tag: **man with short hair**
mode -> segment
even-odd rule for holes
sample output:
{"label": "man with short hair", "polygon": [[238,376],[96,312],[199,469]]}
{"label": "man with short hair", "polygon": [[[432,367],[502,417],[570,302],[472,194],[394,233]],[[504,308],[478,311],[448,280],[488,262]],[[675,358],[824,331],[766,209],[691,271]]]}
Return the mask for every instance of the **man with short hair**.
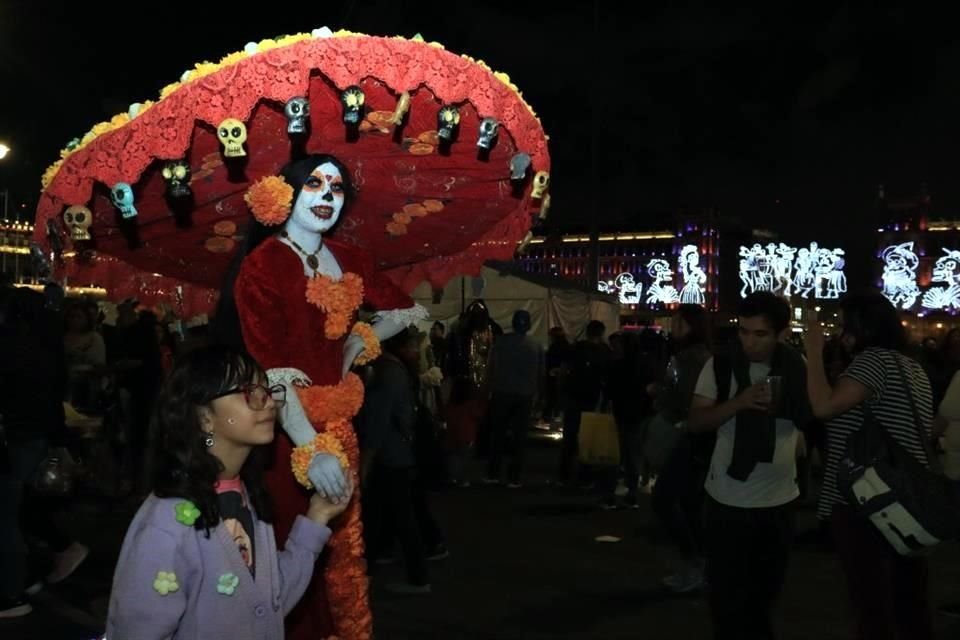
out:
{"label": "man with short hair", "polygon": [[490,409],[492,437],[489,462],[485,484],[496,484],[500,482],[501,464],[506,453],[511,454],[507,480],[509,488],[520,488],[524,450],[532,415],[532,410],[537,398],[542,396],[541,389],[545,375],[545,360],[543,347],[527,335],[531,327],[531,318],[528,311],[516,310],[512,319],[513,333],[496,338],[491,352],[489,376],[492,395]]}
{"label": "man with short hair", "polygon": [[790,332],[790,308],[787,301],[768,292],[755,292],[742,301],[739,311],[739,342],[729,354],[712,357],[705,365],[697,383],[687,426],[693,432],[717,431],[717,439],[705,485],[708,494],[705,519],[705,542],[714,636],[717,640],[773,639],[771,612],[784,582],[792,533],[791,503],[798,497],[795,456],[799,431],[812,419],[806,388],[806,366],[800,354],[782,342]]}

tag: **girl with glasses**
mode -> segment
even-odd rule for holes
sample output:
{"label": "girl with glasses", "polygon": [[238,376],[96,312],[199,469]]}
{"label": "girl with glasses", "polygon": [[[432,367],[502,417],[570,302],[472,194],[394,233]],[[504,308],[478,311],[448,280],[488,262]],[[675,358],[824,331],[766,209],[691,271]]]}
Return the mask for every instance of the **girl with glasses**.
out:
{"label": "girl with glasses", "polygon": [[176,363],[161,391],[154,417],[150,470],[153,492],[141,506],[127,532],[116,568],[105,637],[150,639],[183,638],[284,638],[283,617],[296,605],[310,581],[316,560],[332,533],[327,524],[347,508],[313,493],[305,514],[296,519],[283,551],[277,551],[270,505],[261,470],[262,449],[273,441],[278,408],[286,399],[283,385],[268,386],[265,372],[249,355],[218,345],[191,351]]}

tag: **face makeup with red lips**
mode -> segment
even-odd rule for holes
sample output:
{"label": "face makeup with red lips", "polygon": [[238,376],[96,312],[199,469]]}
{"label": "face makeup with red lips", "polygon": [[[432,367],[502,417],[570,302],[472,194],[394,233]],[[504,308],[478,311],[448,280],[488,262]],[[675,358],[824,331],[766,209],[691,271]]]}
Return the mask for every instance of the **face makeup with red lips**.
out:
{"label": "face makeup with red lips", "polygon": [[308,177],[303,186],[292,211],[291,222],[306,231],[322,234],[330,230],[338,220],[344,204],[345,196],[342,175],[335,165],[328,162],[319,165]]}

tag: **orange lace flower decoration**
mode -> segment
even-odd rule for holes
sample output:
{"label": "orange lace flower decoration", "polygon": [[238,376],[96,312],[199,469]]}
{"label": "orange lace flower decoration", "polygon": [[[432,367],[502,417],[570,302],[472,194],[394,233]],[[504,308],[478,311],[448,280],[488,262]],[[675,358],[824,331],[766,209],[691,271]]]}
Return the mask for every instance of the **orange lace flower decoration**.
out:
{"label": "orange lace flower decoration", "polygon": [[296,480],[307,489],[312,489],[313,485],[307,474],[311,461],[316,453],[327,453],[335,456],[345,470],[350,468],[349,460],[339,439],[331,432],[318,433],[310,443],[295,448],[291,454],[291,466]]}
{"label": "orange lace flower decoration", "polygon": [[335,385],[314,385],[304,388],[296,389],[299,399],[310,422],[314,424],[338,421],[348,421],[358,413],[363,402],[364,390],[362,382],[356,374],[350,373],[339,383]]}
{"label": "orange lace flower decoration", "polygon": [[364,365],[378,358],[382,352],[381,344],[371,325],[363,322],[356,322],[350,334],[361,337],[364,344],[364,351],[356,358],[355,363],[359,365]]}
{"label": "orange lace flower decoration", "polygon": [[337,339],[346,334],[353,315],[363,302],[363,281],[361,277],[352,273],[346,273],[340,281],[336,281],[327,276],[320,274],[309,280],[307,284],[306,296],[308,302],[318,307],[326,313],[325,326],[325,336],[330,339]]}
{"label": "orange lace flower decoration", "polygon": [[292,208],[293,188],[282,178],[278,176],[266,176],[249,187],[244,197],[254,216],[259,222],[267,226],[276,226],[282,224],[288,217]]}

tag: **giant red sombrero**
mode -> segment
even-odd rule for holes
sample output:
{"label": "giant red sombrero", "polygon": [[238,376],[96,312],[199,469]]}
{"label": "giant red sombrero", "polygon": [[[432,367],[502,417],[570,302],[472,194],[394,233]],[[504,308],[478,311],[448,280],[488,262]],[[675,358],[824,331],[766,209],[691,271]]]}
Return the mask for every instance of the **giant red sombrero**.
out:
{"label": "giant red sombrero", "polygon": [[[372,250],[379,266],[408,291],[425,279],[439,287],[453,275],[477,272],[486,259],[508,259],[529,228],[532,215],[544,209],[544,190],[549,164],[547,138],[538,119],[506,75],[492,72],[485,64],[418,39],[385,38],[322,30],[261,42],[216,63],[201,63],[163,91],[158,102],[132,106],[130,111],[98,125],[62,153],[62,159],[45,172],[34,239],[50,251],[66,246],[56,272],[71,283],[104,287],[113,299],[135,296],[149,304],[175,304],[186,317],[211,310],[225,272],[250,215],[243,197],[251,182],[274,174],[298,152],[334,154],[350,167],[359,197],[335,231],[336,237]],[[217,135],[221,123],[232,118],[246,124],[245,158],[226,158]],[[183,159],[191,170],[189,205],[167,196],[164,166]],[[72,244],[63,215],[74,204],[92,210],[91,239]],[[305,96],[311,105],[307,135],[287,134],[286,102]],[[354,131],[344,123],[342,93],[351,86],[360,86],[366,98],[362,120]],[[437,114],[444,105],[456,105],[461,117],[456,141],[440,147]],[[132,185],[136,217],[124,218],[110,199],[118,182]],[[477,138],[484,118],[499,122],[499,133],[489,154],[478,153]],[[530,165],[521,180],[511,180],[511,160],[519,153],[529,154]],[[409,109],[401,127],[390,122],[405,92],[409,97]]]}

